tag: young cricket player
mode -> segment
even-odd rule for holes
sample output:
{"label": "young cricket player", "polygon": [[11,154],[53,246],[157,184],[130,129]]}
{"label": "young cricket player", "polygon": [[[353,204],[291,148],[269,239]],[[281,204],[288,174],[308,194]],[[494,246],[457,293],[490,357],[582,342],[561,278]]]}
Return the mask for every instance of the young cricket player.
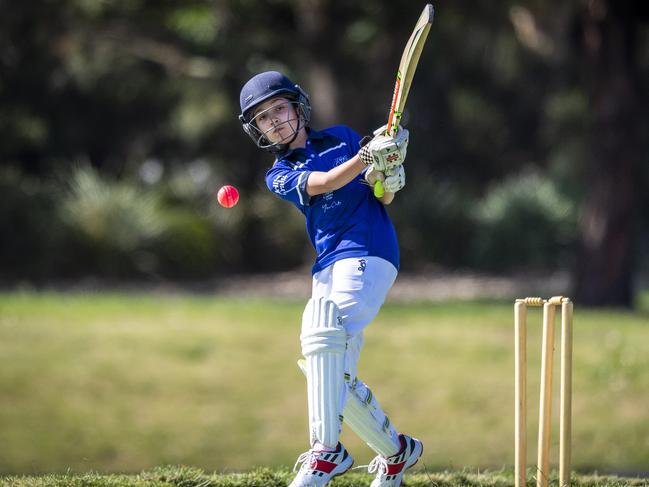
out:
{"label": "young cricket player", "polygon": [[[311,109],[308,95],[282,73],[271,71],[257,74],[243,86],[240,96],[241,113],[239,117],[245,131],[258,147],[274,154],[275,162],[266,175],[267,186],[276,195],[290,202],[305,216],[308,235],[318,254],[312,272],[312,296],[303,312],[300,338],[302,351],[306,361],[310,449],[298,457],[295,468],[302,465],[290,487],[320,487],[352,468],[353,458],[339,441],[342,419],[378,454],[369,466],[370,473],[377,472],[371,487],[399,487],[405,470],[417,463],[423,449],[421,441],[398,432],[390,422],[367,385],[357,377],[356,372],[365,328],[377,315],[397,275],[399,264],[399,251],[395,230],[384,207],[405,184],[404,162],[409,132],[401,127],[394,137],[384,136],[385,128],[378,129],[372,139],[361,147],[361,137],[348,127],[340,125],[317,131],[309,126]],[[382,181],[385,192],[380,198],[375,197],[372,189],[377,178]]]}

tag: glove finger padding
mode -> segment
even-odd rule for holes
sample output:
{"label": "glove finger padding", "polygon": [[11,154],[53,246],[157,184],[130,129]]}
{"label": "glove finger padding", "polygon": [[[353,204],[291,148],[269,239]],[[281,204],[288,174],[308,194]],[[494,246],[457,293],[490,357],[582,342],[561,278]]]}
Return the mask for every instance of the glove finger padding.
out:
{"label": "glove finger padding", "polygon": [[400,166],[388,170],[386,173],[385,179],[383,183],[384,190],[388,192],[395,193],[400,190],[405,186],[406,179],[405,170],[401,164]]}
{"label": "glove finger padding", "polygon": [[386,176],[372,165],[371,164],[364,174],[365,181],[373,188],[376,182],[377,181],[384,181]]}
{"label": "glove finger padding", "polygon": [[[376,137],[381,135],[385,135],[386,133],[387,128],[387,124],[385,124],[373,131],[373,137]],[[400,127],[399,127],[400,129],[402,128]]]}

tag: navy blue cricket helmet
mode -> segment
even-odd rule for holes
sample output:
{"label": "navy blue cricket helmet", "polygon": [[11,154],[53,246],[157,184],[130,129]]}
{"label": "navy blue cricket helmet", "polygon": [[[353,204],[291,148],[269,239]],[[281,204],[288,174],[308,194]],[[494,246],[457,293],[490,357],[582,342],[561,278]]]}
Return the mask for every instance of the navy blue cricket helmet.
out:
{"label": "navy blue cricket helmet", "polygon": [[295,105],[300,118],[299,123],[303,123],[306,128],[310,123],[311,108],[308,94],[298,85],[292,82],[288,77],[277,71],[267,71],[256,75],[243,86],[240,93],[240,104],[241,112],[238,118],[242,124],[244,132],[249,135],[258,147],[274,152],[283,152],[298,134],[296,130],[292,140],[282,144],[271,143],[259,129],[256,124],[253,116],[254,110],[259,104],[276,96],[283,95]]}

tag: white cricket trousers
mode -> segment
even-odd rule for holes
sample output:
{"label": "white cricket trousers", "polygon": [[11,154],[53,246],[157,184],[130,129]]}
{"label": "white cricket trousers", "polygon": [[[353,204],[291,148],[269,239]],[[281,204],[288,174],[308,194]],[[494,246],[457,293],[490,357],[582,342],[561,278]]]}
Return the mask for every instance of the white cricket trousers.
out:
{"label": "white cricket trousers", "polygon": [[335,302],[341,313],[346,331],[349,336],[354,336],[360,333],[376,316],[397,276],[397,270],[392,263],[378,257],[369,256],[358,258],[349,258],[338,261],[313,275],[312,288],[312,298],[316,299],[322,297],[327,298]]}
{"label": "white cricket trousers", "polygon": [[363,342],[363,329],[375,319],[396,278],[398,271],[391,262],[378,257],[369,256],[365,257],[343,259],[313,275],[312,288],[312,298],[316,300],[323,297],[331,300],[338,306],[347,335],[347,351],[345,355],[345,371],[350,379],[345,388],[343,399],[343,405],[348,394],[355,394],[360,400],[368,405],[368,422],[376,423],[377,427],[386,433],[381,454],[391,445],[395,445],[395,453],[400,448],[397,433],[368,387],[357,378],[357,366]]}

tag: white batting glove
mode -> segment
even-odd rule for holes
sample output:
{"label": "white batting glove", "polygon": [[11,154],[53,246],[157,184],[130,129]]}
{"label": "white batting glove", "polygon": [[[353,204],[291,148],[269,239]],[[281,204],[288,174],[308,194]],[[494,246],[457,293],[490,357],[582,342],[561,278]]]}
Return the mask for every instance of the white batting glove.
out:
{"label": "white batting glove", "polygon": [[372,164],[378,171],[384,171],[403,164],[405,160],[409,138],[409,131],[400,126],[397,134],[393,137],[384,135],[385,127],[381,127],[374,132],[374,136],[367,144],[363,146],[359,152],[359,156],[366,165]]}
{"label": "white batting glove", "polygon": [[405,186],[406,181],[406,177],[404,167],[401,165],[394,168],[388,169],[386,172],[384,181],[383,182],[383,189],[387,192],[395,193],[400,190]]}
{"label": "white batting glove", "polygon": [[382,182],[385,180],[385,176],[382,172],[378,170],[371,164],[364,174],[364,178],[367,183],[373,188],[377,180]]}

